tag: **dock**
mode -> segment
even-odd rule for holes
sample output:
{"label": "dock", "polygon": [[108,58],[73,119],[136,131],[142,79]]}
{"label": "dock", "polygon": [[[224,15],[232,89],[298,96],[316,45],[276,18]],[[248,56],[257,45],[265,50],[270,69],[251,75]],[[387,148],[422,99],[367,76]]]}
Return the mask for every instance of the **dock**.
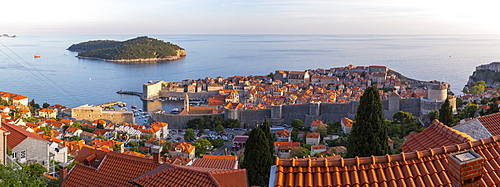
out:
{"label": "dock", "polygon": [[116,92],[119,94],[134,95],[141,97],[142,96],[142,92],[127,91],[125,91],[121,90]]}
{"label": "dock", "polygon": [[120,101],[112,101],[114,102],[103,103],[105,104],[94,105],[97,107],[104,107],[102,108],[107,107],[118,105],[123,103]]}

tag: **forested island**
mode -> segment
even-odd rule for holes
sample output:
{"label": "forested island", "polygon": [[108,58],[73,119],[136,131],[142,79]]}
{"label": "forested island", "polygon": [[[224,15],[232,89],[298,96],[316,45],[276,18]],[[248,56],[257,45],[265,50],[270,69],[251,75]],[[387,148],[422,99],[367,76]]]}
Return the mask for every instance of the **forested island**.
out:
{"label": "forested island", "polygon": [[136,38],[121,42],[112,40],[99,40],[89,41],[71,45],[67,50],[79,52],[77,58],[93,59],[114,62],[148,62],[167,61],[176,60],[185,56],[187,56],[185,50],[177,45],[167,42],[145,36],[141,36]]}

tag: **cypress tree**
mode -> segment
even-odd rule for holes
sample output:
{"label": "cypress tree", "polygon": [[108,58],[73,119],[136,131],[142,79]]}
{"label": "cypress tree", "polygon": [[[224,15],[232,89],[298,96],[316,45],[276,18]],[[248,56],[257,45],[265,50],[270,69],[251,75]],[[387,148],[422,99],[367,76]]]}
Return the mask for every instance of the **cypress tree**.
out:
{"label": "cypress tree", "polygon": [[440,109],[439,110],[439,121],[446,125],[451,127],[454,126],[454,122],[453,118],[454,118],[451,105],[448,99],[447,98],[443,104],[442,104]]}
{"label": "cypress tree", "polygon": [[373,155],[378,156],[388,154],[390,154],[390,150],[388,146],[388,128],[384,121],[382,114],[382,103],[377,89],[373,86],[367,88],[360,100],[360,104],[357,110],[354,123],[348,138],[347,153],[347,157],[356,157],[354,156],[364,157]]}
{"label": "cypress tree", "polygon": [[[270,129],[270,124],[268,119],[266,118],[264,122],[260,127],[262,131],[266,134],[266,140],[268,143],[270,148],[270,152],[273,153],[274,151],[274,143],[277,139],[273,134]],[[274,163],[274,157],[273,159],[273,165]]]}
{"label": "cypress tree", "polygon": [[247,176],[250,186],[268,186],[270,169],[274,162],[274,158],[272,150],[273,149],[270,145],[268,136],[266,131],[270,132],[269,127],[265,128],[261,127],[266,125],[264,124],[261,126],[257,127],[251,131],[245,147],[244,158],[242,165],[242,168],[245,168],[247,171]]}

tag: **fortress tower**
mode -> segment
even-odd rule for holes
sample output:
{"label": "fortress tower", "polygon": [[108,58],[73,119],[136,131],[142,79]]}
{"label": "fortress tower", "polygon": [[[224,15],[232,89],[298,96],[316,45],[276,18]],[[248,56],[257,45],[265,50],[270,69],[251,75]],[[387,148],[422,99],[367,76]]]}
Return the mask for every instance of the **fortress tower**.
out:
{"label": "fortress tower", "polygon": [[456,97],[447,95],[448,91],[449,85],[448,83],[440,82],[435,82],[428,85],[428,96],[424,98],[421,98],[421,114],[427,114],[431,111],[440,109],[442,104],[444,103],[446,99],[448,99],[452,108],[453,112],[456,112]]}
{"label": "fortress tower", "polygon": [[187,112],[189,112],[190,108],[189,101],[189,99],[187,92],[185,95],[184,104],[184,110]]}
{"label": "fortress tower", "polygon": [[449,84],[440,82],[441,83],[437,83],[431,84],[428,86],[428,99],[431,100],[438,101],[442,101],[446,100],[447,96],[447,91],[449,87]]}

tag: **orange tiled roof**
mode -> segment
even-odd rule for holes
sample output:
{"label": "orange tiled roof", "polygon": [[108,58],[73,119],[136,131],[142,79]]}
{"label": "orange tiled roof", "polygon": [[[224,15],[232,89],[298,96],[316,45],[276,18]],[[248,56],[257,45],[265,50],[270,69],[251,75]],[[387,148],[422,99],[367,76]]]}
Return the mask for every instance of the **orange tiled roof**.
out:
{"label": "orange tiled roof", "polygon": [[443,124],[437,120],[434,120],[432,125],[410,139],[406,141],[402,146],[401,144],[401,149],[405,152],[415,151],[420,150],[425,150],[430,148],[434,148],[442,146],[451,145],[472,141],[475,141],[475,139],[468,135],[464,133],[457,130],[451,128]]}
{"label": "orange tiled roof", "polygon": [[344,117],[341,119],[345,126],[352,126],[353,121],[350,119],[346,117]]}
{"label": "orange tiled roof", "polygon": [[238,157],[237,156],[227,155],[203,155],[203,158],[214,159],[232,160],[238,160]]}
{"label": "orange tiled roof", "polygon": [[168,126],[168,123],[160,122],[156,122],[150,125],[152,126],[163,127]]}
{"label": "orange tiled roof", "polygon": [[302,159],[276,159],[276,171],[273,176],[275,180],[270,182],[275,186],[361,186],[365,185],[388,186],[452,186],[452,178],[451,171],[454,169],[449,165],[451,158],[447,155],[461,151],[472,150],[484,159],[484,175],[478,180],[478,186],[483,187],[495,186],[500,184],[498,173],[500,173],[500,166],[496,160],[500,160],[500,136],[494,136],[489,138],[465,143],[450,145],[421,151],[404,153],[392,155],[365,157],[360,157],[345,159],[310,158]]}
{"label": "orange tiled roof", "polygon": [[43,138],[29,132],[18,126],[11,124],[3,122],[2,123],[2,127],[11,132],[7,137],[7,144],[10,149],[12,149],[28,138],[31,138],[48,142],[48,140],[44,139]]}
{"label": "orange tiled roof", "polygon": [[209,168],[224,169],[237,169],[238,161],[236,160],[216,159],[206,158],[198,158],[193,161],[192,166],[199,167]]}
{"label": "orange tiled roof", "polygon": [[326,145],[312,145],[311,148],[314,149],[326,149]]}
{"label": "orange tiled roof", "polygon": [[493,114],[482,116],[481,116],[477,118],[490,133],[495,136],[498,135],[500,135],[500,112],[498,112]]}
{"label": "orange tiled roof", "polygon": [[321,133],[310,132],[308,133],[307,133],[306,137],[309,138],[319,138],[320,134]]}
{"label": "orange tiled roof", "polygon": [[276,134],[281,137],[286,137],[290,136],[290,131],[289,131],[286,129],[282,129],[277,131],[276,130]]}
{"label": "orange tiled roof", "polygon": [[196,146],[194,146],[189,142],[190,143],[186,142],[180,142],[178,143],[174,143],[172,147],[171,147],[169,151],[174,151],[177,149],[175,148],[180,148],[182,153],[188,153],[188,154],[192,152],[193,150],[194,152],[195,147]]}
{"label": "orange tiled roof", "polygon": [[[160,164],[154,163],[148,159],[143,159],[143,158],[117,153],[121,155],[119,156],[116,154],[108,154],[114,152],[106,152],[108,153],[103,159],[98,168],[96,168],[80,164],[76,164],[74,168],[69,173],[62,186],[134,186],[128,182],[128,181],[154,168]],[[90,158],[95,157],[89,154]]]}
{"label": "orange tiled roof", "polygon": [[244,169],[233,170],[219,169],[204,168],[189,166],[182,166],[165,163],[157,167],[130,181],[132,183],[141,186],[203,186],[207,187],[212,186],[232,186],[236,187],[241,186],[247,186],[246,170]]}
{"label": "orange tiled roof", "polygon": [[310,126],[319,126],[323,125],[323,122],[320,120],[315,120],[311,122]]}

